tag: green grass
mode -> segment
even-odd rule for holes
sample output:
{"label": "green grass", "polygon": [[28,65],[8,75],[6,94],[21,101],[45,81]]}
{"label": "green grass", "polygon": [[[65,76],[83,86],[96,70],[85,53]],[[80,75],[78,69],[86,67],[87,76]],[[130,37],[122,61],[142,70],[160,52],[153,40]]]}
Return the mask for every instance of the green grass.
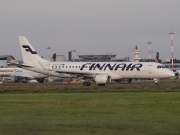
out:
{"label": "green grass", "polygon": [[120,83],[114,83],[108,84],[104,87],[100,87],[93,83],[92,84],[90,87],[84,86],[81,85],[83,84],[72,84],[50,83],[45,83],[41,84],[37,83],[33,83],[21,84],[23,83],[18,84],[12,83],[8,83],[0,84],[0,93],[44,93],[60,93],[64,92],[68,93],[77,92],[119,92],[125,92],[129,91],[130,92],[134,91],[139,92],[144,92],[151,91],[149,92],[155,91],[170,92],[174,91],[175,92],[180,92],[180,81],[178,80],[172,81],[163,80],[165,81],[160,81],[158,86],[154,86],[154,85],[153,81],[147,81],[143,82],[139,81],[128,84],[127,82],[119,84]]}
{"label": "green grass", "polygon": [[92,92],[83,93],[79,92],[75,93],[35,93],[19,92],[0,94],[0,134],[5,135],[60,135],[58,134],[67,135],[91,135],[89,134],[106,135],[118,134],[125,135],[180,135],[180,92],[150,92],[144,91],[135,92],[128,90],[131,92],[98,92],[90,93]]}

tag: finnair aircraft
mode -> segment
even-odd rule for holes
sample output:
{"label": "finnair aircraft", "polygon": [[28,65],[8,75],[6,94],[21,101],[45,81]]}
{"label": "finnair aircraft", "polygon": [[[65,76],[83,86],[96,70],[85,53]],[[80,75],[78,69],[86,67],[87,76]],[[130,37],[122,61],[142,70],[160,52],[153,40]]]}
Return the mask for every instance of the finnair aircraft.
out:
{"label": "finnair aircraft", "polygon": [[40,57],[35,50],[24,36],[20,36],[19,38],[21,51],[22,52],[22,56],[24,63],[19,67],[29,70],[33,71],[52,76],[61,77],[76,77],[84,80],[83,85],[87,86],[91,85],[90,81],[95,81],[99,86],[103,86],[106,84],[111,82],[112,80],[117,81],[128,78],[153,78],[156,86],[158,84],[158,80],[162,78],[169,78],[174,76],[174,73],[170,70],[168,68],[164,68],[163,64],[152,62],[50,62]]}

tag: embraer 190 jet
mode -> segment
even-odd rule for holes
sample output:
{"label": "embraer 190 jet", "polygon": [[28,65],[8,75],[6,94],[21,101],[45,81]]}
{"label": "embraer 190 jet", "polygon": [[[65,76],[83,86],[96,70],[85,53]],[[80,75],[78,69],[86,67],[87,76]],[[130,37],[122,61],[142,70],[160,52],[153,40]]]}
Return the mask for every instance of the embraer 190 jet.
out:
{"label": "embraer 190 jet", "polygon": [[23,61],[24,63],[19,67],[29,70],[48,75],[52,76],[61,77],[76,77],[84,80],[83,85],[87,86],[91,86],[91,81],[93,81],[100,86],[104,86],[105,84],[109,83],[114,80],[118,82],[119,81],[123,79],[127,79],[130,78],[134,79],[138,78],[153,78],[156,86],[158,84],[158,80],[162,78],[170,78],[174,76],[174,73],[169,69],[164,67],[162,64],[153,62],[50,62],[40,57],[32,46],[24,36],[20,36],[19,38]]}

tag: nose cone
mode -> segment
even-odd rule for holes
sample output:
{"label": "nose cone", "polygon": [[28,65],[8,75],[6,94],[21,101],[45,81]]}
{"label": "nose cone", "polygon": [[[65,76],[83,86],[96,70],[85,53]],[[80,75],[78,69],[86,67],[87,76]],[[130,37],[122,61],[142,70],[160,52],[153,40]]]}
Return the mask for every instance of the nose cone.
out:
{"label": "nose cone", "polygon": [[166,73],[169,75],[167,76],[171,77],[175,77],[175,73],[171,71],[170,71]]}

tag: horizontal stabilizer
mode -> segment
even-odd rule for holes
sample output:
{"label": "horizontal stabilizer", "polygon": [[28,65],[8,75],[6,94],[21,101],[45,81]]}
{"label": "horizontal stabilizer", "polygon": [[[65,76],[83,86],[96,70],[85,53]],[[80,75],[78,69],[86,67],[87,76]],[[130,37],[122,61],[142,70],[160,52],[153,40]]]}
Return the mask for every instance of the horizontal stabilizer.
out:
{"label": "horizontal stabilizer", "polygon": [[28,65],[19,64],[15,64],[17,67],[22,68],[34,68],[34,66]]}
{"label": "horizontal stabilizer", "polygon": [[22,68],[24,67],[25,68],[34,68],[34,66],[28,65],[19,64],[15,66]]}
{"label": "horizontal stabilizer", "polygon": [[8,64],[13,64],[18,67],[23,68],[21,67],[32,68],[35,66],[29,65],[20,64],[16,62],[5,62]]}

